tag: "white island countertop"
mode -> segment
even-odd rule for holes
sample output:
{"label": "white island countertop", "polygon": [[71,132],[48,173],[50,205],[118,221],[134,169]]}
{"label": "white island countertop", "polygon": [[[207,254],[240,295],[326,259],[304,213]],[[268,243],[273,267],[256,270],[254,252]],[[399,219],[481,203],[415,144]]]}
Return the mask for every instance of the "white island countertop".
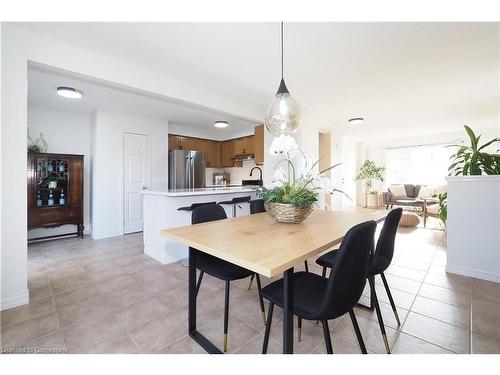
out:
{"label": "white island countertop", "polygon": [[237,186],[239,187],[224,187],[206,188],[184,189],[180,189],[165,191],[144,191],[143,194],[146,195],[155,195],[171,197],[201,196],[208,195],[232,194],[239,193],[255,193],[256,187],[251,186],[247,187]]}

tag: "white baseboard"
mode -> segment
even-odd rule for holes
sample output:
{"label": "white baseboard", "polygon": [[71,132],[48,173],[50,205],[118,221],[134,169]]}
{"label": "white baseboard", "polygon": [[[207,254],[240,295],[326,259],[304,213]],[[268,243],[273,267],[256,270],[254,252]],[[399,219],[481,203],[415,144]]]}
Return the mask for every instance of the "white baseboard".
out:
{"label": "white baseboard", "polygon": [[179,252],[173,251],[175,252],[169,251],[168,255],[165,250],[155,250],[151,248],[144,246],[144,253],[149,256],[156,260],[162,264],[168,264],[176,262],[186,258],[185,251]]}
{"label": "white baseboard", "polygon": [[124,234],[120,232],[114,232],[116,233],[100,234],[96,234],[98,235],[92,234],[92,238],[97,240],[100,239],[108,238],[113,237],[121,236]]}
{"label": "white baseboard", "polygon": [[18,296],[2,300],[1,303],[0,311],[30,303],[29,302],[29,293],[28,289],[27,289],[25,294]]}
{"label": "white baseboard", "polygon": [[489,281],[497,283],[500,283],[500,274],[497,274],[480,270],[473,269],[465,267],[456,266],[450,265],[446,265],[446,272],[460,275]]}

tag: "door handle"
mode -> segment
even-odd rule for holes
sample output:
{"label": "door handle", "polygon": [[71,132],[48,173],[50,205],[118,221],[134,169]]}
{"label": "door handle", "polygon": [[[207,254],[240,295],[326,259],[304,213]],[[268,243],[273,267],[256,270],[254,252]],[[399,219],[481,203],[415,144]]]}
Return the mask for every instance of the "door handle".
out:
{"label": "door handle", "polygon": [[148,186],[144,186],[143,185],[142,190],[147,190],[150,188]]}

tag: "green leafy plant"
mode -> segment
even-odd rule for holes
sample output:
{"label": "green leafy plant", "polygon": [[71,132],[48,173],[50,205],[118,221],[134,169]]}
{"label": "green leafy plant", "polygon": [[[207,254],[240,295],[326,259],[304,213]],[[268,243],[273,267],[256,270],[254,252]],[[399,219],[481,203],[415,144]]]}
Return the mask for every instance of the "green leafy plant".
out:
{"label": "green leafy plant", "polygon": [[482,175],[483,173],[489,175],[500,175],[500,154],[491,154],[484,151],[486,147],[500,143],[500,138],[497,137],[479,146],[479,141],[482,135],[476,136],[471,128],[465,125],[464,127],[470,140],[470,146],[454,145],[451,147],[458,147],[457,152],[451,156],[452,164],[448,167],[449,175]]}
{"label": "green leafy plant", "polygon": [[40,149],[39,146],[38,146],[34,144],[29,144],[31,145],[28,145],[27,149],[28,153],[40,153]]}
{"label": "green leafy plant", "polygon": [[365,160],[361,167],[360,166],[359,174],[355,177],[355,181],[361,181],[365,184],[367,193],[372,191],[372,185],[374,180],[382,182],[384,181],[383,175],[382,175],[385,170],[385,167],[378,167],[373,161],[369,160]]}
{"label": "green leafy plant", "polygon": [[437,213],[438,216],[446,228],[447,222],[447,192],[444,192],[437,195],[439,201],[438,203],[439,207]]}

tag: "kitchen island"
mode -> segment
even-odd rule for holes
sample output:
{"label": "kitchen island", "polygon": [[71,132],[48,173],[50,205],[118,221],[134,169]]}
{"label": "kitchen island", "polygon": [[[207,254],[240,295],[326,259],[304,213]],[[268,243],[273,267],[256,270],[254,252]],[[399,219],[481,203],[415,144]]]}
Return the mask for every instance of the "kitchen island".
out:
{"label": "kitchen island", "polygon": [[[188,206],[195,203],[228,201],[236,197],[250,196],[252,200],[256,198],[256,187],[243,187],[201,188],[197,189],[181,189],[166,191],[143,191],[143,217],[144,253],[163,264],[172,263],[188,257],[188,247],[159,234],[162,229],[174,228],[191,224],[191,211],[178,211],[178,208]],[[237,216],[249,215],[249,203],[243,203],[237,209]],[[228,218],[232,217],[232,205],[223,205]]]}

